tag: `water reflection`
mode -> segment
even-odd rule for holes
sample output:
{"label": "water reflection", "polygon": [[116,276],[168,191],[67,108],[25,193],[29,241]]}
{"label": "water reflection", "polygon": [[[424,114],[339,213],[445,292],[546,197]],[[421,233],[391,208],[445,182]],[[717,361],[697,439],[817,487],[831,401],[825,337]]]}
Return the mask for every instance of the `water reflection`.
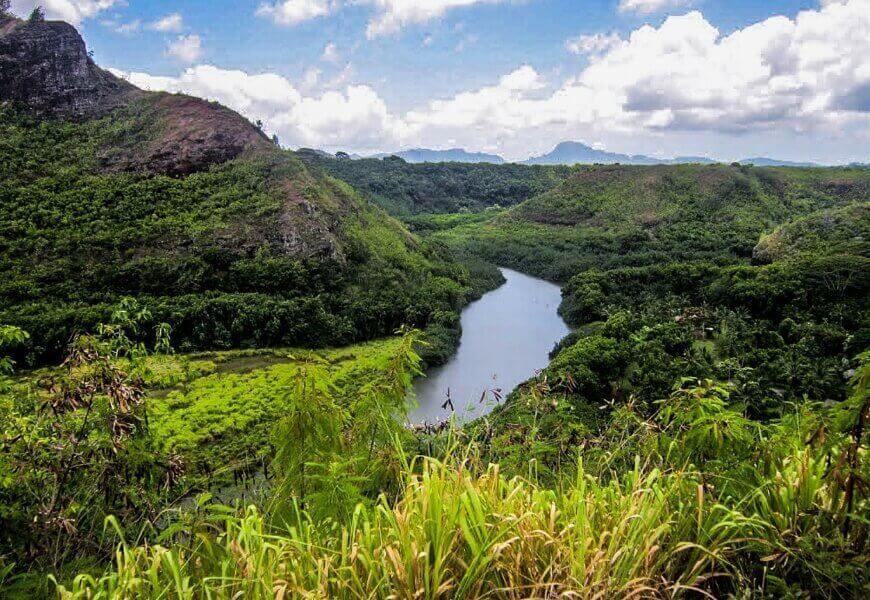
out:
{"label": "water reflection", "polygon": [[447,364],[429,371],[426,378],[419,379],[414,386],[419,407],[411,412],[411,422],[436,422],[449,416],[453,407],[459,420],[466,421],[490,411],[499,396],[505,397],[519,384],[547,365],[549,350],[570,331],[557,312],[561,299],[560,288],[552,283],[503,268],[506,283],[467,307],[461,317],[463,331],[460,345],[456,354]]}

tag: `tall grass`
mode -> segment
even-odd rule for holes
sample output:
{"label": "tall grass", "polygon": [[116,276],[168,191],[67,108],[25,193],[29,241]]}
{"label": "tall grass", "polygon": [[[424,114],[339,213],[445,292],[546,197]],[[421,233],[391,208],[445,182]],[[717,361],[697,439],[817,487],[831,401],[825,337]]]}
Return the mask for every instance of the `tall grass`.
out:
{"label": "tall grass", "polygon": [[868,590],[868,502],[866,493],[847,494],[856,475],[866,480],[867,458],[863,427],[870,409],[866,385],[870,368],[865,365],[855,380],[854,394],[829,417],[806,406],[780,422],[761,427],[743,420],[724,401],[728,389],[707,382],[698,387],[678,389],[653,421],[643,422],[633,442],[615,435],[609,437],[617,446],[645,447],[629,465],[617,454],[619,468],[607,472],[608,460],[585,468],[583,458],[552,487],[502,473],[498,464],[484,465],[473,444],[451,441],[441,459],[405,456],[396,437],[399,489],[373,503],[359,502],[348,516],[326,517],[303,496],[288,501],[279,513],[265,515],[252,505],[241,514],[218,510],[219,519],[190,527],[167,546],[119,544],[113,568],[103,576],[81,575],[57,590],[63,600],[141,598],[179,599],[352,598],[548,598],[797,597],[854,598]]}
{"label": "tall grass", "polygon": [[198,531],[194,542],[169,548],[159,546],[119,547],[113,571],[101,577],[80,574],[68,587],[59,587],[60,598],[404,598],[555,597],[594,598],[667,597],[717,589],[716,579],[727,580],[730,588],[738,575],[731,559],[751,545],[768,548],[771,528],[777,528],[757,511],[745,514],[720,504],[706,491],[699,474],[689,471],[663,472],[637,463],[631,472],[605,483],[584,473],[581,465],[575,479],[556,490],[542,488],[532,482],[503,476],[494,464],[478,475],[467,461],[442,462],[420,458],[418,464],[406,464],[404,489],[393,504],[385,497],[371,509],[360,505],[346,524],[315,522],[300,508],[294,526],[275,531],[254,506],[241,517],[226,517],[217,536]]}

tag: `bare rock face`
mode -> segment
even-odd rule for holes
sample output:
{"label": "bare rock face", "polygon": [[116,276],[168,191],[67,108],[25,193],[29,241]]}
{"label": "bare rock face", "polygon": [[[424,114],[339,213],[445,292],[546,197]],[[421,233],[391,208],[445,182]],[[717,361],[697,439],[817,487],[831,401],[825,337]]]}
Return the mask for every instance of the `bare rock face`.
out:
{"label": "bare rock face", "polygon": [[246,154],[274,151],[275,147],[265,134],[239,114],[221,105],[185,95],[149,92],[126,113],[133,113],[134,131],[125,132],[124,139],[111,139],[100,156],[104,169],[110,171],[145,171],[177,176],[182,176],[202,170],[211,165],[224,163]]}
{"label": "bare rock face", "polygon": [[0,100],[23,104],[36,116],[88,119],[102,116],[143,93],[127,82],[97,67],[88,55],[84,42],[74,27],[64,22],[54,21],[25,22],[15,18],[0,16]]}

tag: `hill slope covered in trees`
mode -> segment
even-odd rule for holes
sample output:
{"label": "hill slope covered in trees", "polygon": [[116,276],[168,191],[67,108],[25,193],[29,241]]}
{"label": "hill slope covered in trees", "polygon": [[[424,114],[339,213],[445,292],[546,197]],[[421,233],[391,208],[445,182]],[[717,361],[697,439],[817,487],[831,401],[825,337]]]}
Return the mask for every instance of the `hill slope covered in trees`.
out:
{"label": "hill slope covered in trees", "polygon": [[[0,29],[0,60],[6,67],[0,86],[0,245],[0,264],[5,275],[0,291],[0,321],[21,326],[31,333],[30,341],[16,352],[25,365],[59,357],[73,331],[91,329],[106,318],[121,296],[137,296],[155,318],[172,326],[174,339],[183,349],[248,345],[333,345],[390,334],[403,322],[425,327],[439,311],[453,311],[463,303],[467,276],[436,247],[423,243],[353,190],[274,146],[257,128],[227,108],[187,96],[142,92],[94,66],[74,28],[60,22],[23,22],[8,17]],[[24,79],[4,76],[16,69],[36,76]]]}
{"label": "hill slope covered in trees", "polygon": [[298,154],[308,164],[319,167],[333,176],[346,182],[391,213],[398,216],[466,211],[479,211],[492,206],[512,206],[550,189],[565,179],[571,172],[571,168],[564,166],[534,167],[515,164],[478,164],[454,162],[413,164],[396,157],[357,159],[335,158],[312,151],[302,150]]}
{"label": "hill slope covered in trees", "polygon": [[443,230],[436,236],[462,251],[556,281],[565,281],[584,269],[647,265],[665,261],[706,259],[721,262],[749,261],[760,236],[786,221],[821,210],[866,201],[870,193],[870,170],[859,168],[802,169],[715,165],[679,165],[675,166],[595,166],[578,168],[565,182],[491,218],[453,221],[445,231],[436,224],[447,217],[428,218],[430,228]]}

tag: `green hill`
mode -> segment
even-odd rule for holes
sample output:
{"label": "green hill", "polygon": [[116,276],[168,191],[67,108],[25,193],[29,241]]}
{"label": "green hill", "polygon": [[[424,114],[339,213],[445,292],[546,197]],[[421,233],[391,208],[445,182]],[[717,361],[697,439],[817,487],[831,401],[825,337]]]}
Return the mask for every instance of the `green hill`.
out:
{"label": "green hill", "polygon": [[172,325],[174,341],[185,349],[275,345],[334,345],[391,334],[402,324],[425,327],[436,313],[456,310],[464,300],[467,275],[440,250],[423,242],[347,186],[274,146],[255,126],[227,108],[192,97],[140,91],[93,65],[76,30],[63,23],[9,21],[0,30],[0,62],[23,73],[52,71],[56,75],[27,82],[0,79],[0,165],[0,322],[22,327],[31,333],[31,341],[16,354],[25,365],[58,358],[73,331],[92,329],[125,296],[138,297],[154,321]]}
{"label": "green hill", "polygon": [[789,257],[802,252],[838,252],[859,254],[870,258],[870,206],[865,202],[817,212],[797,219],[778,227],[768,235],[763,236],[753,251],[753,258],[760,262],[769,262]]}
{"label": "green hill", "polygon": [[335,158],[315,151],[303,150],[298,153],[307,164],[319,167],[331,175],[345,181],[396,216],[467,211],[478,211],[493,206],[512,206],[550,189],[570,175],[572,168],[565,166],[530,166],[515,164],[499,164],[450,162],[414,164],[393,156],[377,159],[373,158],[365,159]]}
{"label": "green hill", "polygon": [[710,260],[720,262],[748,261],[760,236],[787,220],[821,210],[866,201],[870,194],[870,170],[856,168],[802,169],[715,165],[671,165],[667,166],[602,166],[582,167],[560,185],[485,221],[462,224],[438,236],[466,253],[554,280],[565,280],[585,269],[647,265],[670,260]]}

